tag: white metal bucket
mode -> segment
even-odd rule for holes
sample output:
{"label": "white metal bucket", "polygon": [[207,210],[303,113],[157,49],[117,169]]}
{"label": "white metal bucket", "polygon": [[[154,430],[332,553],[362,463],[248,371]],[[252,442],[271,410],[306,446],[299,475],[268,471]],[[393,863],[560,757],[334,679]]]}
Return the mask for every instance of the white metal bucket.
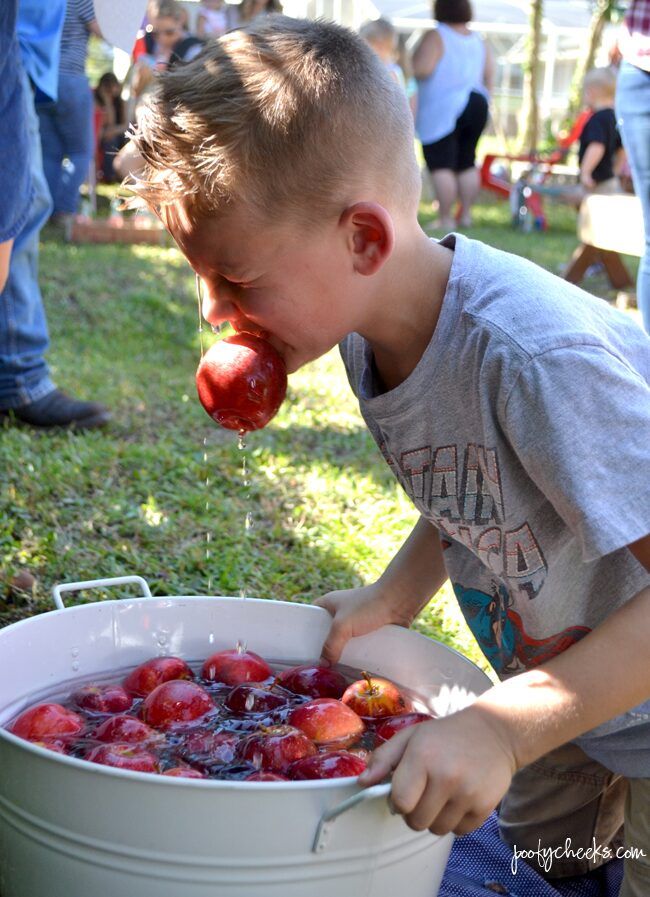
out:
{"label": "white metal bucket", "polygon": [[[361,791],[353,779],[285,783],[213,781],[168,778],[95,765],[30,744],[0,728],[0,896],[5,897],[364,897],[393,897],[407,886],[409,897],[435,897],[454,837],[412,832],[400,817],[391,815],[386,798],[388,784]],[[0,630],[0,726],[46,695],[116,670],[131,667],[157,654],[174,654],[194,663],[245,638],[250,649],[272,661],[295,663],[317,660],[331,618],[316,607],[265,600],[212,597],[151,597],[82,605],[34,617]],[[485,674],[458,653],[417,633],[391,626],[348,643],[341,662],[391,678],[417,692],[434,712],[442,716],[463,707],[491,685]]]}

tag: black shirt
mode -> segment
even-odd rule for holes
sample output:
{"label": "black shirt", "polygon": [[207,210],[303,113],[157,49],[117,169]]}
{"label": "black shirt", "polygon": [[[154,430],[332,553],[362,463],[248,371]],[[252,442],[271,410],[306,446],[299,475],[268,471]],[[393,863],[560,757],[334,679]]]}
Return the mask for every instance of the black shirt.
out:
{"label": "black shirt", "polygon": [[613,166],[615,153],[622,145],[616,122],[614,110],[610,108],[605,108],[596,111],[586,123],[580,137],[579,160],[581,164],[588,145],[595,142],[604,144],[605,152],[601,160],[592,172],[592,178],[597,184],[614,177]]}

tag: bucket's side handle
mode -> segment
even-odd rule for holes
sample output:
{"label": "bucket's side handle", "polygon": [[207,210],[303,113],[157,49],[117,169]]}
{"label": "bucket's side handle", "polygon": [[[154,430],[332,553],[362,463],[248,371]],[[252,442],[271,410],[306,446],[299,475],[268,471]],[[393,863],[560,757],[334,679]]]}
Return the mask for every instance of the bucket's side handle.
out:
{"label": "bucket's side handle", "polygon": [[101,588],[133,583],[140,585],[144,596],[150,598],[152,597],[149,585],[143,577],[136,575],[66,583],[54,586],[52,590],[53,598],[56,607],[61,610],[66,609],[61,596],[61,592],[70,592],[93,588]]}
{"label": "bucket's side handle", "polygon": [[383,782],[377,785],[361,790],[324,813],[321,817],[317,827],[311,851],[319,854],[325,850],[335,820],[341,815],[359,804],[370,800],[389,796],[391,788],[391,782]]}

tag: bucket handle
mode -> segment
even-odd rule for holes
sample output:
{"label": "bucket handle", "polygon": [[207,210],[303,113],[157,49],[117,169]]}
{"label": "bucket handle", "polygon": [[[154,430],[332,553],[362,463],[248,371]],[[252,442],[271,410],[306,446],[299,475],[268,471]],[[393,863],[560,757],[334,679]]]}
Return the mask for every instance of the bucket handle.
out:
{"label": "bucket handle", "polygon": [[61,592],[70,592],[93,588],[99,588],[134,583],[140,585],[144,596],[148,598],[152,597],[149,585],[143,577],[136,575],[83,581],[73,582],[60,584],[53,587],[52,592],[54,602],[58,610],[64,610],[65,606],[61,597]]}
{"label": "bucket handle", "polygon": [[391,789],[391,781],[378,784],[361,790],[324,813],[321,817],[317,827],[312,846],[312,853],[322,853],[326,848],[334,821],[341,815],[361,803],[378,798],[389,797]]}

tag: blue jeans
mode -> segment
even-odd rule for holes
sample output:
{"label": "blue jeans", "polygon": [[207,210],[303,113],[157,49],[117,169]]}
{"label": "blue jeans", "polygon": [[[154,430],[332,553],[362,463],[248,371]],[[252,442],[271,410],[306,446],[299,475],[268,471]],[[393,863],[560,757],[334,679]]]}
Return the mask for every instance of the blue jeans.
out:
{"label": "blue jeans", "polygon": [[90,164],[94,154],[93,119],[93,100],[88,81],[84,75],[79,75],[60,73],[58,85],[58,100],[54,102],[37,103],[37,111],[39,117],[44,170],[54,205],[54,213],[75,213],[78,205],[80,187],[88,175]]}
{"label": "blue jeans", "polygon": [[616,101],[616,111],[623,142],[630,164],[635,191],[642,205],[645,233],[645,252],[639,267],[637,286],[637,302],[643,318],[644,327],[650,334],[650,75],[628,63],[623,63],[618,77]]}
{"label": "blue jeans", "polygon": [[24,72],[25,117],[28,124],[29,150],[26,162],[30,167],[34,193],[25,224],[15,240],[12,250],[8,278],[4,289],[0,294],[0,410],[18,407],[40,399],[55,388],[49,376],[48,368],[43,356],[49,345],[47,326],[38,280],[39,233],[41,228],[51,213],[52,203],[43,171],[38,122],[34,107],[31,87]]}

